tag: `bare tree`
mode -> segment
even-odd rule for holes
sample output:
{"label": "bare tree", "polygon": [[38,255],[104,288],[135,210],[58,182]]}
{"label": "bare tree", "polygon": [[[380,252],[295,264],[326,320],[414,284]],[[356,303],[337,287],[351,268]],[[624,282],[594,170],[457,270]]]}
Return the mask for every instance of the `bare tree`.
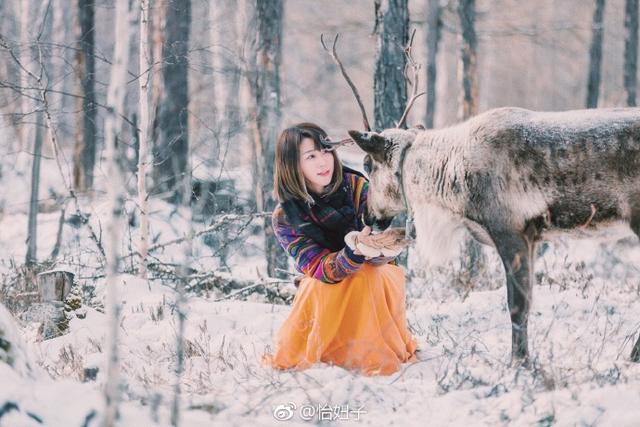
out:
{"label": "bare tree", "polygon": [[376,55],[376,65],[374,77],[374,123],[375,129],[379,130],[396,126],[396,122],[403,115],[407,102],[407,94],[405,74],[406,61],[405,48],[409,40],[409,19],[408,0],[375,0],[375,31],[378,41]]}
{"label": "bare tree", "polygon": [[[33,133],[27,131],[33,126],[28,126],[24,135],[28,137],[33,134],[33,157],[31,181],[31,190],[28,219],[27,250],[25,263],[29,264],[37,262],[37,228],[38,200],[40,177],[40,170],[43,142],[43,133],[44,123],[42,110],[37,107],[37,95],[32,97],[23,97],[23,105],[26,105],[27,110],[35,110],[36,120]],[[44,74],[45,65],[39,45],[40,40],[44,32],[49,12],[50,2],[48,3],[41,3],[34,21],[38,30],[35,43],[38,48],[33,48],[31,43],[24,45],[21,57],[23,61],[37,62],[40,68],[40,75]],[[21,21],[23,42],[27,39],[30,27],[29,1],[23,1],[23,5]],[[30,73],[25,69],[23,75],[23,82],[30,84]],[[38,60],[34,61],[34,49],[38,54]],[[49,85],[48,79],[45,84]]]}
{"label": "bare tree", "polygon": [[175,427],[179,427],[181,413],[180,408],[182,391],[181,382],[184,369],[185,347],[184,333],[185,331],[185,322],[187,313],[186,288],[189,278],[190,263],[192,256],[194,232],[193,227],[193,221],[194,209],[197,209],[198,203],[195,207],[191,206],[191,179],[185,178],[180,185],[186,186],[181,193],[183,198],[181,203],[184,211],[187,215],[187,220],[188,228],[183,244],[183,258],[180,264],[176,284],[177,295],[176,306],[176,312],[178,328],[176,339],[176,359],[175,372],[174,395],[171,410],[171,424]]}
{"label": "bare tree", "polygon": [[159,92],[160,96],[156,118],[154,122],[154,166],[153,170],[154,186],[157,191],[169,193],[170,199],[176,203],[180,203],[184,189],[181,184],[184,176],[187,172],[189,146],[188,107],[189,102],[188,85],[188,50],[191,21],[191,0],[168,0],[164,6],[164,42],[162,46],[162,69],[163,90]]}
{"label": "bare tree", "polygon": [[33,152],[33,157],[31,181],[31,190],[28,220],[28,228],[26,264],[36,263],[37,259],[37,227],[38,199],[40,176],[40,170],[43,142],[43,112],[38,112],[36,116],[36,125]]}
{"label": "bare tree", "polygon": [[139,67],[141,75],[139,81],[139,111],[140,121],[139,126],[140,130],[137,175],[138,202],[140,213],[140,237],[138,248],[141,257],[139,273],[142,278],[146,278],[149,229],[146,175],[146,168],[148,160],[149,116],[149,85],[152,80],[151,54],[149,40],[149,22],[150,0],[140,0]]}
{"label": "bare tree", "polygon": [[78,46],[76,50],[75,62],[79,83],[79,97],[76,98],[78,114],[78,122],[76,128],[76,137],[74,155],[73,186],[78,191],[87,191],[93,187],[93,175],[96,153],[96,135],[97,131],[96,120],[95,63],[94,51],[95,47],[94,37],[95,33],[95,0],[77,0],[77,9],[76,36]]}
{"label": "bare tree", "polygon": [[225,144],[229,144],[234,135],[239,132],[238,128],[241,124],[239,120],[239,103],[238,96],[241,75],[238,60],[235,56],[240,47],[238,41],[239,32],[237,23],[238,5],[231,2],[220,2],[210,4],[211,30],[211,38],[212,44],[215,48],[212,53],[213,67],[215,79],[215,98],[221,131],[221,139]]}
{"label": "bare tree", "polygon": [[[34,157],[32,166],[31,192],[28,223],[27,248],[26,259],[27,264],[35,262],[36,258],[37,236],[37,207],[39,183],[40,163],[42,148],[42,140],[36,135],[33,146]],[[22,44],[22,53],[20,59],[25,68],[31,61],[31,45],[28,41],[30,25],[30,13],[29,8],[30,2],[25,0],[20,2],[20,33]],[[27,113],[33,106],[31,100],[27,97],[21,97],[23,114]],[[27,87],[29,78],[28,73],[22,71],[22,87]],[[21,126],[22,137],[25,139],[29,138],[30,132],[28,127]],[[27,144],[27,140],[23,140],[22,144]]]}
{"label": "bare tree", "polygon": [[475,0],[459,0],[457,9],[461,27],[460,56],[461,74],[460,72],[462,86],[459,118],[463,120],[468,118],[478,113],[478,77],[477,54],[477,38],[475,28]]}
{"label": "bare tree", "polygon": [[[477,47],[477,37],[475,27],[476,16],[475,5],[475,0],[458,0],[457,11],[460,23],[460,53],[458,65],[461,90],[458,116],[460,120],[466,120],[478,113],[478,80]],[[479,265],[483,262],[481,246],[477,241],[467,236],[464,242],[463,253],[463,274],[468,273],[468,280],[471,285],[479,273]]]}
{"label": "bare tree", "polygon": [[440,0],[429,0],[428,5],[427,28],[427,37],[426,41],[427,47],[427,102],[425,124],[426,128],[433,128],[434,124],[436,100],[437,55],[441,32],[442,23],[441,18],[441,13],[442,9],[440,5]]}
{"label": "bare tree", "polygon": [[[273,164],[275,160],[275,146],[278,128],[281,120],[280,79],[280,69],[282,53],[283,6],[282,0],[265,1],[257,0],[255,6],[255,23],[256,31],[248,77],[255,115],[253,136],[254,148],[253,152],[254,170],[254,187],[256,191],[256,204],[258,212],[271,210],[276,206],[271,193],[273,185]],[[267,262],[267,274],[271,277],[280,276],[278,268],[287,269],[287,258],[280,256],[279,247],[269,218],[264,218],[265,248]]]}
{"label": "bare tree", "polygon": [[108,318],[107,359],[107,378],[105,388],[105,400],[106,404],[103,425],[109,427],[115,425],[118,414],[118,409],[120,398],[120,376],[118,343],[119,319],[120,307],[117,296],[120,234],[122,224],[121,220],[124,202],[122,171],[120,170],[117,159],[117,141],[120,119],[124,114],[124,105],[127,83],[127,70],[129,59],[129,45],[131,37],[129,20],[136,16],[129,8],[129,0],[117,0],[115,11],[115,42],[113,62],[107,96],[107,109],[105,119],[105,134],[106,156],[108,183],[107,187],[110,210],[110,215],[107,226],[106,267],[106,291],[107,299],[106,303]]}
{"label": "bare tree", "polygon": [[638,0],[626,0],[625,5],[625,13],[624,24],[626,32],[625,36],[624,55],[624,84],[628,106],[636,106],[637,74],[638,44],[638,12],[639,14]]}
{"label": "bare tree", "polygon": [[600,87],[602,54],[602,50],[604,27],[603,23],[605,0],[595,0],[595,6],[592,25],[592,37],[590,49],[589,75],[588,79],[586,105],[587,108],[597,108]]}
{"label": "bare tree", "polygon": [[[32,27],[30,24],[31,20],[31,13],[30,15],[31,4],[31,0],[18,0],[18,7],[20,22],[20,46],[23,46],[19,52],[19,60],[22,65],[20,72],[20,86],[22,89],[29,87],[29,77],[28,70],[31,66],[32,57],[29,38]],[[33,109],[33,104],[30,98],[26,96],[20,97],[21,104],[20,108],[21,120],[24,121],[24,117]],[[21,147],[26,147],[30,138],[31,127],[22,125],[19,127],[20,139],[20,143]]]}

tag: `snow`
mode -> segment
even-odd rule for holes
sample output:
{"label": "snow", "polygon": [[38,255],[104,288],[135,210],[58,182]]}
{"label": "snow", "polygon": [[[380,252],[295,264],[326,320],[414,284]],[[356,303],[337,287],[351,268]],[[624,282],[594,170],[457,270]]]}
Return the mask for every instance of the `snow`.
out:
{"label": "snow", "polygon": [[[290,311],[290,306],[273,304],[257,293],[245,300],[214,301],[223,295],[218,291],[188,294],[185,339],[185,368],[182,380],[182,420],[184,426],[283,425],[273,414],[292,414],[286,425],[304,425],[329,415],[335,425],[357,423],[367,425],[395,424],[405,426],[527,425],[550,426],[596,425],[634,426],[640,423],[640,365],[629,362],[628,356],[640,328],[640,244],[627,230],[614,241],[557,237],[539,257],[529,329],[529,346],[532,358],[529,370],[512,364],[510,357],[511,334],[502,269],[493,250],[485,249],[486,265],[473,288],[466,287],[456,268],[419,272],[407,284],[407,321],[424,354],[420,362],[404,365],[401,372],[385,377],[363,377],[323,363],[301,372],[277,371],[260,365],[261,354],[274,348],[276,332]],[[49,269],[72,271],[84,293],[83,306],[72,315],[67,334],[41,342],[35,324],[17,323],[0,307],[0,328],[15,345],[13,367],[0,361],[0,408],[10,402],[19,407],[0,416],[0,426],[79,426],[93,413],[91,425],[98,425],[104,406],[106,317],[103,312],[105,292],[101,258],[85,227],[65,225],[60,260]],[[169,425],[176,361],[175,283],[168,279],[146,281],[125,272],[117,279],[122,306],[119,343],[123,384],[122,425]],[[254,279],[265,272],[261,235],[245,230],[240,244],[232,245],[228,271],[224,271],[202,238],[194,240],[194,268],[206,272],[218,271],[235,278]],[[0,275],[11,277],[25,252],[26,210],[8,209],[0,219],[3,230]],[[182,236],[189,226],[186,213],[162,201],[150,199],[151,244],[165,242]],[[59,212],[39,214],[38,255],[45,259],[55,242]],[[109,213],[101,198],[80,201],[91,214],[90,223],[98,231]],[[137,233],[137,220],[123,234],[121,254],[134,250]],[[180,261],[183,252],[179,244],[153,254],[164,262]],[[96,380],[83,382],[85,368],[98,368]],[[135,212],[135,202],[129,199],[125,212]],[[130,268],[130,259],[124,260],[122,268]],[[193,224],[196,231],[209,224]],[[357,153],[351,153],[353,163],[357,163]],[[44,421],[41,425],[28,412]]]}
{"label": "snow", "polygon": [[[586,290],[580,284],[537,286],[530,323],[530,346],[533,358],[532,371],[510,366],[510,330],[504,289],[471,292],[465,300],[451,293],[446,297],[443,290],[424,291],[424,283],[410,283],[409,294],[426,293],[408,300],[408,323],[427,353],[426,360],[404,366],[403,371],[388,377],[363,377],[322,364],[301,372],[279,372],[260,366],[260,355],[273,344],[272,338],[289,310],[286,306],[240,301],[213,302],[205,297],[192,296],[188,299],[186,341],[187,357],[183,382],[186,425],[274,425],[273,409],[282,404],[348,406],[354,410],[362,405],[366,413],[360,414],[360,422],[377,426],[382,420],[403,425],[443,425],[636,425],[640,415],[640,367],[627,361],[631,340],[639,325],[640,302],[635,291],[598,279]],[[170,314],[176,295],[169,287],[152,283],[150,287],[138,278],[122,275],[118,294],[122,296],[121,350],[126,402],[170,402],[175,358],[175,318]],[[57,378],[55,388],[47,380],[30,385],[36,398],[3,391],[2,400],[30,401],[32,408],[54,425],[61,401],[61,388],[68,401],[82,402],[80,408],[69,411],[66,425],[80,425],[73,420],[99,406],[104,367],[103,345],[106,332],[105,315],[89,308],[85,319],[72,319],[69,334],[36,344],[38,362]],[[80,378],[77,369],[92,365],[100,368],[96,383],[82,384],[62,378]],[[71,347],[79,363],[75,365],[61,354]],[[152,417],[150,407],[130,416]],[[163,406],[157,417],[167,423],[168,414]],[[300,411],[293,416],[301,425]],[[164,315],[153,317],[161,307]]]}

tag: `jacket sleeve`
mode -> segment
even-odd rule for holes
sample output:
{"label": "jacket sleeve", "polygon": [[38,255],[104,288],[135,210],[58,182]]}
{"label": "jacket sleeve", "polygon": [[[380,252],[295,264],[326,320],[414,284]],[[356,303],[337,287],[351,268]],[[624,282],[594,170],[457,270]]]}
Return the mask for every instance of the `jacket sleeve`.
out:
{"label": "jacket sleeve", "polygon": [[350,274],[360,269],[364,262],[364,256],[355,254],[347,245],[341,250],[333,252],[300,233],[292,226],[288,222],[281,207],[275,209],[272,216],[272,225],[277,239],[282,248],[292,257],[299,272],[323,282],[332,284],[340,282]]}
{"label": "jacket sleeve", "polygon": [[[363,219],[367,204],[369,183],[365,178],[357,177],[355,185],[354,184],[355,197],[359,200],[358,205],[358,223],[361,230],[364,226]],[[398,266],[397,257],[389,257],[379,256],[381,257],[366,258],[364,262],[374,265],[381,265],[390,263]]]}

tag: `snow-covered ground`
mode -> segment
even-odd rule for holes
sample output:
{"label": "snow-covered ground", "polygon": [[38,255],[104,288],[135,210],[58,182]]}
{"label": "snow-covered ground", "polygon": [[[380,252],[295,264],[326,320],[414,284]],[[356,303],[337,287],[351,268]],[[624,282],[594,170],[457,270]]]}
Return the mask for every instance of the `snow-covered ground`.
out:
{"label": "snow-covered ground", "polygon": [[[189,297],[186,337],[186,368],[183,380],[185,425],[275,425],[285,422],[274,419],[274,409],[281,405],[297,405],[289,425],[301,424],[306,416],[318,421],[317,405],[351,409],[350,415],[330,415],[335,420],[343,418],[368,424],[429,425],[596,425],[634,426],[640,419],[640,366],[627,362],[632,338],[639,325],[640,302],[636,286],[596,280],[586,289],[578,282],[536,287],[532,311],[530,341],[533,359],[532,370],[510,367],[510,330],[504,289],[471,292],[464,301],[458,296],[425,290],[427,283],[411,283],[411,296],[408,302],[408,322],[427,355],[425,360],[404,366],[403,371],[388,377],[361,377],[339,368],[322,365],[300,372],[279,372],[261,366],[259,357],[272,343],[272,337],[287,314],[289,307],[244,301],[213,302],[203,297]],[[125,401],[133,402],[130,421],[143,417],[166,424],[174,379],[176,327],[172,309],[175,293],[163,285],[148,285],[136,277],[122,276],[119,290],[123,303],[120,345]],[[87,308],[85,319],[72,319],[69,334],[35,344],[28,330],[23,335],[32,343],[34,360],[58,381],[40,380],[29,382],[28,391],[2,387],[2,400],[14,401],[54,425],[74,425],[93,410],[100,411],[100,388],[104,379],[105,314]],[[87,366],[100,369],[96,383],[76,384]],[[57,424],[59,418],[69,423]]]}
{"label": "snow-covered ground", "polygon": [[[304,425],[311,423],[419,426],[479,425],[594,426],[640,426],[640,365],[630,363],[628,357],[640,327],[640,244],[628,231],[625,240],[613,241],[555,239],[538,260],[538,278],[530,319],[529,344],[533,359],[529,370],[510,364],[511,329],[501,268],[493,251],[485,250],[485,266],[471,290],[456,267],[414,275],[407,285],[407,319],[424,353],[423,360],[403,366],[402,372],[386,377],[364,377],[322,363],[302,372],[279,372],[260,365],[260,355],[273,348],[275,335],[291,307],[271,303],[260,293],[243,300],[220,300],[220,291],[188,295],[186,324],[185,369],[182,379],[182,418],[184,426]],[[21,364],[10,366],[0,350],[0,426],[97,426],[103,406],[102,390],[105,380],[106,317],[104,313],[104,283],[97,249],[84,228],[65,225],[63,249],[56,267],[74,271],[78,285],[95,291],[71,317],[68,334],[46,341],[38,340],[37,325],[11,320],[5,311],[0,312],[0,322]],[[120,351],[123,386],[122,426],[168,425],[175,379],[176,351],[175,289],[170,281],[146,281],[126,273],[118,279],[122,311]],[[2,236],[0,271],[5,280],[16,272],[10,260],[20,264],[25,252],[26,210],[6,206],[0,221]],[[262,237],[245,229],[241,244],[231,246],[229,262],[232,277],[255,278],[266,270],[260,253]],[[156,243],[182,236],[188,225],[183,212],[157,200],[151,201],[151,231]],[[42,259],[48,255],[55,242],[59,214],[55,211],[39,215],[38,249]],[[192,266],[202,272],[220,268],[212,249],[196,238]],[[98,231],[106,218],[106,208],[99,198],[91,203],[91,223]],[[165,262],[181,259],[182,248],[177,244],[153,255]],[[130,251],[137,232],[135,226],[125,229],[121,253]],[[98,369],[96,380],[83,382],[85,369]],[[127,211],[134,211],[134,202],[129,201]]]}

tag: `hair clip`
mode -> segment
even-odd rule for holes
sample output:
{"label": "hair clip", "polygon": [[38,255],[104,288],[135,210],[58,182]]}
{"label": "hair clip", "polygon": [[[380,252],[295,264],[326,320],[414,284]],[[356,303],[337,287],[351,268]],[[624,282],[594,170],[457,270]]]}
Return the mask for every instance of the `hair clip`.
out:
{"label": "hair clip", "polygon": [[330,150],[334,150],[339,147],[341,146],[348,145],[354,143],[354,141],[350,138],[340,140],[336,141],[332,140],[328,137],[324,138],[325,137],[321,137],[320,141],[321,141],[322,145],[326,147]]}
{"label": "hair clip", "polygon": [[331,151],[335,150],[340,144],[340,142],[336,142],[332,141],[329,137],[324,137],[320,136],[320,141],[323,146],[324,146],[326,150]]}

